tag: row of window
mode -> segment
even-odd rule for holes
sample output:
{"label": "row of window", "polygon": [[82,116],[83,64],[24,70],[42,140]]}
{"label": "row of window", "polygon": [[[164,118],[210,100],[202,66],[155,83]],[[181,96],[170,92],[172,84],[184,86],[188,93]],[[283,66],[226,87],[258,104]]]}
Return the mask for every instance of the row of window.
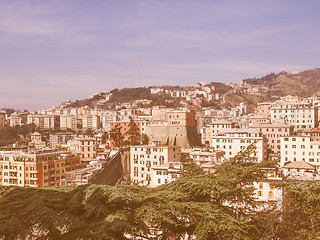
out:
{"label": "row of window", "polygon": [[[312,149],[316,149],[316,146],[311,145],[300,145],[300,149],[306,149],[306,146],[308,147],[309,146],[311,150]],[[297,149],[297,145],[293,144],[294,145],[291,145],[292,150],[293,149]],[[290,145],[287,145],[286,143],[285,148],[289,148],[290,146]],[[320,149],[320,145],[318,145],[318,149]]]}
{"label": "row of window", "polygon": [[[158,149],[156,148],[152,148],[153,153],[154,152],[158,152]],[[151,150],[150,148],[146,148],[146,151],[147,153],[152,151]],[[160,147],[159,152],[164,152],[164,150],[165,149],[161,148]],[[134,148],[134,151],[138,151],[138,148]],[[144,148],[139,149],[142,151],[144,151]],[[173,148],[173,151],[175,151],[175,148]]]}
{"label": "row of window", "polygon": [[[310,162],[314,163],[315,161],[315,159],[313,158],[309,158],[309,162]],[[288,157],[285,157],[285,161],[289,161]],[[295,157],[294,156],[293,161],[297,161],[297,158]],[[316,159],[316,163],[317,161],[319,164],[320,160],[320,159]],[[302,161],[306,161],[306,159],[304,158],[302,158]],[[316,167],[319,168],[320,166]]]}
{"label": "row of window", "polygon": [[[309,152],[309,156],[315,156],[315,153],[313,152]],[[295,151],[293,151],[293,155],[297,155],[297,152]],[[302,152],[303,157],[305,154],[306,156],[306,152]],[[285,151],[285,155],[288,155],[288,151]],[[317,156],[320,156],[320,152],[317,152]]]}

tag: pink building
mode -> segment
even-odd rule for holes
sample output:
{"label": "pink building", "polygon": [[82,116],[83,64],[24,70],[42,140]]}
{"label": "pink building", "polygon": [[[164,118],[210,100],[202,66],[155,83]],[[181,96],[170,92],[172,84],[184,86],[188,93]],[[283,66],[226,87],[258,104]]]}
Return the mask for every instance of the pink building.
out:
{"label": "pink building", "polygon": [[274,124],[270,123],[266,123],[268,124],[259,124],[251,125],[250,128],[253,128],[261,132],[267,138],[267,142],[268,148],[272,150],[275,153],[280,153],[280,144],[281,146],[280,139],[282,137],[289,136],[293,135],[294,131],[294,127],[290,125],[283,123]]}
{"label": "pink building", "polygon": [[263,124],[267,124],[270,123],[270,117],[260,115],[257,115],[253,116],[249,119],[251,119],[251,125]]}
{"label": "pink building", "polygon": [[320,129],[310,129],[308,130],[302,130],[298,131],[298,135],[301,136],[307,136],[311,137],[311,141],[313,141],[320,142]]}

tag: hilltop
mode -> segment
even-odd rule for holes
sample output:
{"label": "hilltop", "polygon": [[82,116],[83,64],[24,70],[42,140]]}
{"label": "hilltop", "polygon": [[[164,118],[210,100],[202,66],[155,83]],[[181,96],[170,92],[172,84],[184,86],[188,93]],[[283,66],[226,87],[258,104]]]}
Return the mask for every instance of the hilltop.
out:
{"label": "hilltop", "polygon": [[277,74],[273,73],[267,75],[260,78],[254,78],[244,79],[243,81],[248,84],[253,85],[259,85],[268,88],[271,95],[283,96],[288,95],[293,95],[303,97],[310,97],[314,95],[320,96],[320,68],[315,68],[317,69],[309,70],[297,73],[293,73],[281,72]]}
{"label": "hilltop", "polygon": [[[248,78],[244,79],[239,83],[234,83],[228,84],[217,82],[212,82],[208,84],[203,83],[199,83],[193,86],[155,86],[132,88],[114,89],[109,92],[96,94],[87,99],[82,100],[78,100],[69,104],[70,107],[81,107],[86,106],[93,107],[98,104],[105,106],[107,108],[113,107],[118,104],[128,103],[143,99],[151,101],[143,106],[148,107],[156,105],[161,105],[169,107],[179,107],[188,105],[192,105],[192,101],[187,102],[180,94],[181,92],[196,91],[202,91],[205,89],[210,89],[211,93],[214,97],[208,100],[201,92],[193,97],[202,99],[201,107],[211,107],[220,108],[222,107],[231,108],[236,106],[243,102],[247,105],[249,112],[253,112],[255,105],[259,102],[268,101],[278,97],[289,95],[304,97],[308,97],[316,95],[320,95],[320,68],[315,69],[301,72],[290,73],[284,72],[268,74],[259,78]],[[152,95],[151,90],[158,88],[162,90],[157,93]]]}

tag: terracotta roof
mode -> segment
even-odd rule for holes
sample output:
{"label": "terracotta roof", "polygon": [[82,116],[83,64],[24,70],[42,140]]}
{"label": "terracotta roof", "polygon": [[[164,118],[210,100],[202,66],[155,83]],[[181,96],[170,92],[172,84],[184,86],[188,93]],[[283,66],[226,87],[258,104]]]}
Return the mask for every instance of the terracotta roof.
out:
{"label": "terracotta roof", "polygon": [[284,168],[293,169],[291,168],[302,169],[308,169],[315,170],[316,168],[317,167],[313,165],[304,161],[296,161],[292,162],[282,167]]}

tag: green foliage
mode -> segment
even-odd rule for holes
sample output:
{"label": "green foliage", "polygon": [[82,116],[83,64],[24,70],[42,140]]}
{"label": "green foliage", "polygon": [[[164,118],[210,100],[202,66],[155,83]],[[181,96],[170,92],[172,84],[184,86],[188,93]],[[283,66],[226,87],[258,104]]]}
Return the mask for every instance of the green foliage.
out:
{"label": "green foliage", "polygon": [[131,146],[132,145],[138,143],[138,145],[141,139],[140,130],[137,124],[131,119],[130,118],[130,122],[128,126],[130,128],[126,131],[126,135],[129,135],[128,140]]}
{"label": "green foliage", "polygon": [[[157,229],[162,233],[156,239],[165,239],[169,236],[177,237],[194,236],[198,239],[250,239],[249,228],[250,213],[246,218],[242,208],[236,208],[233,204],[225,205],[226,202],[234,203],[240,201],[245,204],[249,205],[252,199],[245,185],[257,178],[254,174],[260,169],[253,166],[247,166],[249,160],[241,161],[240,157],[235,159],[232,164],[222,165],[218,170],[219,174],[208,174],[198,167],[189,159],[185,157],[184,162],[183,176],[175,181],[153,189],[129,185],[105,186],[81,186],[71,190],[67,189],[25,189],[17,188],[6,193],[0,201],[0,235],[5,239],[23,239],[31,235],[36,239],[73,239],[77,238],[90,239],[121,239],[143,237],[150,238],[150,226]],[[15,228],[11,228],[15,221]],[[245,156],[250,153],[241,153]]]}
{"label": "green foliage", "polygon": [[251,146],[234,158],[218,167],[214,174],[206,173],[195,164],[187,156],[182,156],[183,162],[182,177],[168,184],[162,185],[156,188],[149,188],[132,185],[103,186],[91,185],[84,186],[42,189],[20,188],[3,188],[0,203],[0,239],[7,239],[135,239],[140,238],[151,239],[150,229],[157,229],[160,234],[154,239],[166,239],[170,236],[178,239],[192,236],[198,239],[318,239],[320,231],[320,182],[303,182],[295,181],[285,183],[279,186],[285,189],[287,201],[283,212],[274,210],[258,212],[254,211],[254,203],[252,193],[251,183],[263,179],[263,168],[274,163],[256,163],[252,155],[255,146]]}
{"label": "green foliage", "polygon": [[144,145],[148,145],[149,143],[149,139],[148,135],[144,134],[142,134],[142,144]]}
{"label": "green foliage", "polygon": [[121,128],[120,124],[117,124],[114,126],[115,127],[111,129],[110,134],[110,139],[113,141],[114,145],[114,146],[119,147],[121,146],[121,142],[123,141],[124,137],[122,133],[121,132]]}
{"label": "green foliage", "polygon": [[32,133],[39,130],[34,124],[28,124],[30,125],[16,126],[15,127],[5,126],[6,127],[0,129],[0,146],[6,146],[6,145],[14,143],[20,140],[20,138],[22,142],[24,138],[25,139]]}
{"label": "green foliage", "polygon": [[290,181],[286,183],[285,182],[284,186],[286,194],[286,200],[284,218],[283,232],[286,232],[290,238],[301,239],[320,239],[320,181]]}

